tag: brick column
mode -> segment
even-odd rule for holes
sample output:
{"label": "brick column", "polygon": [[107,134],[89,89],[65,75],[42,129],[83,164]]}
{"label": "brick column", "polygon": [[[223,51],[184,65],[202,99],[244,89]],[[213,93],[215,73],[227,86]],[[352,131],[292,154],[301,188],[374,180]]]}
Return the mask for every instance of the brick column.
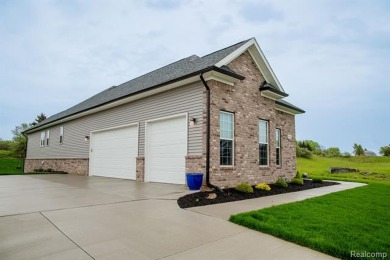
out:
{"label": "brick column", "polygon": [[139,182],[144,182],[145,168],[145,157],[143,156],[141,156],[136,158],[136,181]]}

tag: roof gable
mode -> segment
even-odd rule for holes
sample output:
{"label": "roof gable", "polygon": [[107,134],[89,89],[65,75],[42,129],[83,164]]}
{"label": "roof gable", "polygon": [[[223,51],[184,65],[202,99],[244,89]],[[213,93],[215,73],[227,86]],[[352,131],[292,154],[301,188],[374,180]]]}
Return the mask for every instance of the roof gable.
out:
{"label": "roof gable", "polygon": [[248,51],[252,57],[261,73],[266,81],[277,88],[280,92],[285,92],[283,88],[272,69],[260,47],[255,38],[251,38],[253,39],[248,40],[243,44],[228,55],[216,63],[215,66],[221,67],[227,65],[239,56],[246,51]]}

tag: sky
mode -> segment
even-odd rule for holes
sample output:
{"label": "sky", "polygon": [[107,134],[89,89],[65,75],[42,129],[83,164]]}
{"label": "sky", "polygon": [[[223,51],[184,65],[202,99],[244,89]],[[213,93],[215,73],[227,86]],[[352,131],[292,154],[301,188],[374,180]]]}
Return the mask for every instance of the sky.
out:
{"label": "sky", "polygon": [[253,0],[169,0],[165,1],[151,0],[0,0],[0,137],[4,140],[11,139],[14,127],[24,122],[32,122],[41,111],[48,116],[53,115],[72,106],[113,85],[117,85],[175,61],[195,54],[201,56],[247,39],[255,37],[282,85],[289,96],[286,100],[304,109],[307,113],[296,116],[296,136],[298,140],[311,139],[326,147],[339,147],[342,152],[352,152],[354,143],[360,143],[364,148],[378,153],[380,147],[390,144],[390,0],[361,1],[357,0],[288,0],[273,1]]}

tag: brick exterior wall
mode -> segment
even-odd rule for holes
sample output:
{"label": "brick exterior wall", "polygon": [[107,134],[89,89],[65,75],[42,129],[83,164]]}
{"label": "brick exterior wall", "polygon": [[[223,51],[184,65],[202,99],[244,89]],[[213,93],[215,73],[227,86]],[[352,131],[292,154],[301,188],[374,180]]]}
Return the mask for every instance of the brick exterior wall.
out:
{"label": "brick exterior wall", "polygon": [[203,186],[206,185],[205,168],[205,157],[204,157],[201,155],[191,155],[185,157],[186,163],[185,161],[186,167],[186,173],[202,173],[204,174],[203,179]]}
{"label": "brick exterior wall", "polygon": [[[275,101],[261,96],[259,88],[264,79],[254,62],[249,53],[245,52],[230,63],[228,67],[238,74],[245,76],[245,79],[236,83],[233,87],[223,83],[212,80],[208,82],[211,92],[210,165],[210,180],[212,184],[222,187],[233,187],[239,183],[246,181],[251,184],[255,184],[260,182],[273,183],[280,177],[293,177],[296,171],[295,160],[295,116],[275,110]],[[219,125],[219,114],[221,110],[234,113],[234,167],[220,166],[219,155],[220,130]],[[259,166],[258,123],[260,119],[269,120],[269,166]],[[282,163],[280,167],[275,165],[275,128],[281,128],[281,139]],[[205,156],[206,140],[205,142],[206,126],[204,122],[203,129],[203,155]],[[204,105],[203,116],[205,120],[206,112],[206,108]],[[203,99],[205,105],[206,93],[205,90]]]}
{"label": "brick exterior wall", "polygon": [[25,159],[25,165],[24,172],[32,172],[36,169],[51,169],[54,171],[63,171],[69,174],[78,175],[84,175],[84,176],[88,175],[89,169],[89,159]]}
{"label": "brick exterior wall", "polygon": [[136,181],[139,182],[144,182],[145,170],[145,157],[143,156],[141,156],[136,158]]}

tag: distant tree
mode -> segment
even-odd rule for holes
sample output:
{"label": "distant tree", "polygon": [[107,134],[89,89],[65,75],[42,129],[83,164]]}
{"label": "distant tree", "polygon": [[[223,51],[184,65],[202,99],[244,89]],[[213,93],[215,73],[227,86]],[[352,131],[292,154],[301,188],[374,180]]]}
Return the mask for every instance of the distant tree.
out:
{"label": "distant tree", "polygon": [[47,118],[45,114],[43,113],[42,113],[38,115],[37,116],[35,120],[35,121],[32,122],[31,125],[34,126],[43,121]]}
{"label": "distant tree", "polygon": [[12,149],[13,145],[13,141],[7,140],[0,140],[0,150],[6,150],[8,151]]}
{"label": "distant tree", "polygon": [[296,148],[296,156],[299,157],[308,158],[312,158],[313,155],[311,151],[306,148],[302,148],[298,146]]}
{"label": "distant tree", "polygon": [[326,152],[326,156],[329,157],[340,157],[341,155],[340,149],[336,147],[331,147],[327,149]]}
{"label": "distant tree", "polygon": [[13,138],[12,139],[14,143],[13,150],[14,156],[21,159],[25,158],[26,150],[26,141],[27,141],[26,137],[24,137],[22,133],[32,126],[32,124],[22,123],[21,125],[17,126],[15,126],[14,130],[11,130],[13,134]]}
{"label": "distant tree", "polygon": [[355,156],[363,156],[365,155],[364,150],[360,144],[356,144],[356,142],[353,147]]}
{"label": "distant tree", "polygon": [[390,143],[389,145],[381,147],[380,146],[380,151],[379,153],[384,156],[390,156]]}
{"label": "distant tree", "polygon": [[352,155],[348,152],[344,152],[342,155],[343,157],[350,158],[351,156]]}
{"label": "distant tree", "polygon": [[303,141],[298,141],[297,143],[300,148],[305,148],[309,150],[310,151],[314,151],[320,149],[320,145],[316,142],[311,140],[301,140]]}

